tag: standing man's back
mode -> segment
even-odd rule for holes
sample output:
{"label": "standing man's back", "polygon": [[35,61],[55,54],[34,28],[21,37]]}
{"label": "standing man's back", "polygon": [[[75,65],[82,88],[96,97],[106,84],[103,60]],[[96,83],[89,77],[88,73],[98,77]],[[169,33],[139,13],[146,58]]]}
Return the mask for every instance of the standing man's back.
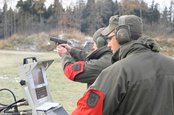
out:
{"label": "standing man's back", "polygon": [[[100,79],[95,83],[94,88],[105,91],[105,99],[104,104],[105,106],[103,110],[104,115],[161,115],[174,115],[174,70],[173,72],[174,64],[174,60],[161,54],[157,52],[152,51],[142,45],[137,43],[132,43],[128,48],[124,47],[120,49],[120,56],[123,56],[121,60],[115,63],[105,70],[103,72]],[[108,87],[112,88],[109,92],[102,87]],[[131,51],[131,55],[127,53]],[[101,84],[101,83],[105,81],[105,84]],[[110,78],[106,78],[106,76],[109,77]],[[112,101],[115,100],[116,102]],[[141,40],[144,41],[146,40]]]}

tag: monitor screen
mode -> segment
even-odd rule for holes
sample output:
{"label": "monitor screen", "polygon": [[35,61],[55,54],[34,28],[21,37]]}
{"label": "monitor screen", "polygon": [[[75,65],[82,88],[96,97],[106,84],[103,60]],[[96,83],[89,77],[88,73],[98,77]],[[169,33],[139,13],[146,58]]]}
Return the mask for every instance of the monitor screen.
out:
{"label": "monitor screen", "polygon": [[32,73],[34,85],[37,99],[39,99],[43,98],[47,96],[46,84],[44,80],[44,76],[43,73],[42,68],[35,68]]}
{"label": "monitor screen", "polygon": [[35,87],[37,87],[39,85],[44,84],[44,80],[42,70],[41,68],[36,68],[33,72],[33,78]]}

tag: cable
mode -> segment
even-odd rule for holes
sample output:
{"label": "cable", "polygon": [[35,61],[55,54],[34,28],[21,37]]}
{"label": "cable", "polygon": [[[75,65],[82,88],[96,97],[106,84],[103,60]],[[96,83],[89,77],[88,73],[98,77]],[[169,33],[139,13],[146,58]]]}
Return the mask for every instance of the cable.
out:
{"label": "cable", "polygon": [[[6,90],[10,92],[12,95],[14,99],[14,102],[16,102],[16,97],[12,91],[6,88],[2,88],[4,89],[0,89],[0,91]],[[4,103],[4,105],[5,105],[5,104]]]}
{"label": "cable", "polygon": [[1,106],[6,106],[8,105],[4,104],[0,103]]}
{"label": "cable", "polygon": [[[21,99],[9,105],[3,109],[4,113],[5,112],[12,108],[17,106],[17,103],[27,101],[25,99]],[[19,111],[14,111],[17,112]],[[1,111],[2,111],[3,110],[1,110]]]}
{"label": "cable", "polygon": [[[2,88],[4,89],[0,89],[0,91],[5,91],[3,90],[9,91],[12,95],[15,103],[16,101],[16,97],[12,91],[6,88]],[[15,105],[14,109],[17,113],[18,110],[17,105],[16,107]],[[2,104],[0,105],[6,105],[4,104],[0,103]],[[0,111],[1,111],[1,110],[0,109]]]}
{"label": "cable", "polygon": [[[18,113],[19,114],[20,113],[22,115],[32,115],[32,110],[24,110],[19,112],[18,110],[18,106],[28,105],[28,104],[27,100],[23,98],[17,101],[16,98],[16,97],[12,91],[6,88],[2,88],[4,89],[0,89],[0,91],[4,91],[4,90],[8,91],[12,94],[14,101],[12,104],[8,105],[0,103],[0,105],[3,107],[0,107],[0,112],[4,111],[2,112],[7,113]],[[11,109],[14,108],[14,111],[9,111],[9,109]]]}

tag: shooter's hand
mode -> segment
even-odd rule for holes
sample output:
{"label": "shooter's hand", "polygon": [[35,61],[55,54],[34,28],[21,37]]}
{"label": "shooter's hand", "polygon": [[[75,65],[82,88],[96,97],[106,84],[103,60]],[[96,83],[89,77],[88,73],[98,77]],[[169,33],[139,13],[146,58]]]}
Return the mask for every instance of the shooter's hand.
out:
{"label": "shooter's hand", "polygon": [[67,51],[69,51],[73,48],[69,45],[67,44],[60,44],[59,46],[63,47],[67,49]]}
{"label": "shooter's hand", "polygon": [[56,49],[59,56],[61,57],[68,51],[64,46],[63,48],[62,44],[61,44],[57,46]]}

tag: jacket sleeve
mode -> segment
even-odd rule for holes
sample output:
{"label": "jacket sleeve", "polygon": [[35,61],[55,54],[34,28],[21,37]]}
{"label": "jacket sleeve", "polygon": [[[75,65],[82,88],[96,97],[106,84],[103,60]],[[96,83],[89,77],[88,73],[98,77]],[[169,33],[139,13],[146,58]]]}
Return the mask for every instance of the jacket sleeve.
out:
{"label": "jacket sleeve", "polygon": [[73,48],[69,51],[71,52],[66,52],[63,57],[62,65],[63,67],[64,68],[71,63],[73,63],[77,61],[84,61],[87,55],[85,51],[75,48]]}
{"label": "jacket sleeve", "polygon": [[[115,67],[111,66],[110,66],[101,73],[96,80],[90,87],[87,92],[88,92],[92,89],[94,89],[98,91],[103,93],[104,97],[102,104],[102,114],[99,115],[113,115],[116,110],[117,110],[119,105],[123,99],[126,93],[126,88],[124,84],[125,80],[124,79],[120,79],[120,77],[119,77],[121,73],[119,72],[120,70],[115,71]],[[88,105],[88,101],[84,101],[84,98],[88,99],[89,97],[90,99],[90,95],[85,95],[78,101],[76,109],[73,112],[73,113],[79,111],[84,113],[89,111],[91,112],[90,115],[95,115],[95,111],[97,111],[97,109],[95,108],[87,108],[83,109],[84,107],[84,105]],[[96,101],[94,100],[92,101],[94,101],[93,103]],[[74,114],[72,115],[77,115],[75,114]],[[78,104],[81,103],[83,104]]]}
{"label": "jacket sleeve", "polygon": [[72,113],[71,115],[102,115],[103,102],[104,98],[104,93],[101,91],[93,89],[89,89],[84,95],[77,103],[77,107],[76,108]]}
{"label": "jacket sleeve", "polygon": [[[111,65],[111,55],[105,55],[99,59],[92,59],[88,61],[77,61],[75,62],[71,61],[71,63],[70,63],[64,67],[64,72],[68,79],[69,78],[71,80],[79,82],[92,84],[100,73],[101,73],[101,71],[110,65]],[[70,58],[69,59],[70,61]]]}
{"label": "jacket sleeve", "polygon": [[69,53],[70,53],[71,56],[77,61],[85,60],[87,56],[87,53],[84,51],[76,48],[72,48]]}
{"label": "jacket sleeve", "polygon": [[62,65],[63,67],[64,73],[68,79],[75,81],[74,80],[74,79],[76,76],[77,75],[82,72],[84,71],[84,65],[85,61],[77,61],[71,56],[69,52],[66,52],[63,57]]}
{"label": "jacket sleeve", "polygon": [[111,56],[109,55],[104,55],[104,56],[98,59],[92,59],[88,61],[85,62],[84,67],[84,71],[80,73],[75,77],[75,81],[78,81],[79,82],[92,84],[96,79],[101,72],[102,70],[111,65]]}
{"label": "jacket sleeve", "polygon": [[71,56],[69,52],[66,52],[63,57],[62,60],[62,65],[63,69],[70,64],[75,62],[75,59]]}

